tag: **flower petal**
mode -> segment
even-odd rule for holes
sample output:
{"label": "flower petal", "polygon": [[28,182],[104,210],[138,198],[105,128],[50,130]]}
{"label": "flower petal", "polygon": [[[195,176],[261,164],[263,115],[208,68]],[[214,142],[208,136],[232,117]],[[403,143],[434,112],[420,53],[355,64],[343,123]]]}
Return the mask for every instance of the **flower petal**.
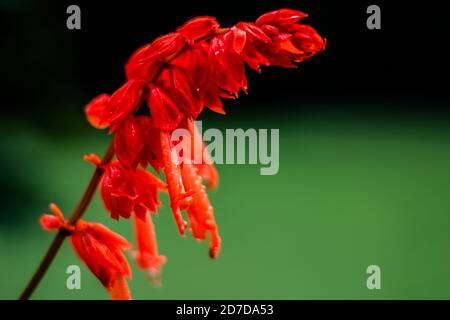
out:
{"label": "flower petal", "polygon": [[212,32],[219,28],[219,24],[214,17],[204,16],[200,16],[202,17],[197,17],[192,19],[188,21],[175,31],[180,34],[191,40],[196,40],[208,35]]}
{"label": "flower petal", "polygon": [[162,130],[171,130],[175,129],[182,119],[183,115],[179,110],[177,106],[169,95],[161,88],[157,86],[152,85],[150,91],[148,100],[148,104],[150,109],[153,122],[155,126]]}
{"label": "flower petal", "polygon": [[101,129],[107,128],[109,126],[109,122],[103,121],[105,113],[107,112],[109,104],[110,96],[106,94],[101,94],[92,100],[86,105],[85,110],[86,115],[89,122],[94,128]]}

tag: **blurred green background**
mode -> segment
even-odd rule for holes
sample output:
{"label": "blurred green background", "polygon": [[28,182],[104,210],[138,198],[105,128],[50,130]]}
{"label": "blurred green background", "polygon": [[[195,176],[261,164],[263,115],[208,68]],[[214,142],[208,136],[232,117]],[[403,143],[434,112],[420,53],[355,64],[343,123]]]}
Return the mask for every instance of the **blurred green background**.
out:
{"label": "blurred green background", "polygon": [[[223,250],[217,262],[207,258],[207,243],[198,243],[189,236],[185,239],[178,236],[165,194],[159,218],[154,219],[161,253],[169,258],[163,270],[163,288],[151,287],[133,263],[133,280],[130,285],[135,299],[317,299],[369,299],[450,298],[450,164],[450,130],[436,122],[432,125],[417,118],[353,118],[330,113],[309,113],[297,118],[281,112],[276,118],[258,117],[237,117],[239,112],[230,111],[227,117],[208,114],[204,127],[235,128],[280,128],[280,172],[274,176],[259,176],[259,166],[241,165],[219,165],[221,177],[219,190],[211,195],[223,241]],[[31,127],[1,123],[9,134],[1,136],[1,182],[20,191],[9,193],[0,228],[0,299],[15,299],[38,264],[53,236],[42,231],[37,222],[39,215],[47,210],[47,203],[54,200],[68,216],[79,199],[93,169],[81,160],[83,153],[104,151],[109,139],[105,133],[90,128],[79,113],[77,130],[67,130],[65,135],[47,134]],[[107,299],[107,293],[83,265],[82,270],[82,290],[66,290],[66,267],[80,262],[66,243],[33,297],[37,299]],[[100,221],[133,240],[131,223],[123,220],[117,223],[108,218],[97,196],[86,214],[87,219]],[[382,274],[382,290],[368,290],[366,286],[366,268],[373,264],[380,265]],[[244,102],[240,108],[257,108]]]}

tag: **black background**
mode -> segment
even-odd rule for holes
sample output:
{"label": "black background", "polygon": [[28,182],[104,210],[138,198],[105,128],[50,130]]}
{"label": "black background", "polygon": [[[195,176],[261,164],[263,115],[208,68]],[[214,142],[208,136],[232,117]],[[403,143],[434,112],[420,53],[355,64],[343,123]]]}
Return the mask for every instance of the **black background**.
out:
{"label": "black background", "polygon": [[[5,116],[21,116],[21,121],[34,121],[37,115],[45,125],[56,126],[54,119],[62,119],[61,107],[68,113],[80,114],[83,105],[96,95],[103,92],[111,93],[124,83],[124,64],[133,51],[158,36],[172,31],[186,20],[199,15],[214,15],[224,27],[240,21],[252,21],[265,12],[284,7],[299,9],[311,15],[302,22],[313,25],[328,41],[327,50],[302,64],[297,72],[279,68],[265,68],[261,76],[249,70],[250,96],[241,98],[265,102],[295,99],[302,108],[307,109],[319,104],[353,111],[373,109],[396,113],[398,109],[433,112],[448,103],[447,87],[448,55],[448,20],[444,1],[279,1],[167,1],[84,1],[38,2],[28,1],[1,7],[2,49],[0,55],[2,63],[2,111]],[[380,5],[382,14],[382,30],[368,30],[366,26],[366,8],[371,4]],[[81,9],[81,30],[67,30],[66,25],[66,9],[69,4],[78,4]],[[235,105],[237,101],[229,101],[226,105]]]}

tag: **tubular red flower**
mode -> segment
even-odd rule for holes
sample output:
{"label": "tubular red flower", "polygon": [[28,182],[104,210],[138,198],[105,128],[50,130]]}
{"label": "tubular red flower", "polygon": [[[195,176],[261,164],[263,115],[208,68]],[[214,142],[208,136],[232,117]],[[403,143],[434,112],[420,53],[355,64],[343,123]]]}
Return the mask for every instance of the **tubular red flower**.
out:
{"label": "tubular red flower", "polygon": [[185,223],[181,214],[180,202],[182,199],[183,188],[180,169],[178,165],[172,161],[171,156],[172,149],[170,139],[169,133],[162,130],[160,134],[161,152],[163,167],[163,169],[166,179],[172,212],[180,234],[184,235],[186,227],[186,223]]}
{"label": "tubular red flower", "polygon": [[138,249],[133,255],[137,262],[138,266],[142,269],[147,271],[150,279],[153,279],[159,275],[162,267],[166,261],[166,257],[159,255],[154,225],[150,214],[145,214],[144,219],[139,218],[135,216],[134,218],[136,238]]}
{"label": "tubular red flower", "polygon": [[200,163],[193,161],[198,174],[207,182],[206,184],[208,188],[213,190],[217,188],[219,181],[219,175],[216,168],[213,163],[207,150],[205,146],[201,135],[198,129],[192,119],[187,122],[187,127],[190,133],[192,150],[191,149],[192,160],[201,159]]}
{"label": "tubular red flower", "polygon": [[194,237],[199,240],[206,240],[206,232],[209,232],[210,236],[210,257],[215,258],[218,256],[221,244],[221,239],[218,233],[218,229],[215,221],[213,209],[210,203],[204,187],[202,183],[202,178],[197,173],[195,167],[191,164],[183,163],[181,167],[182,179],[184,185],[187,191],[192,191],[192,198],[187,209],[191,230]]}

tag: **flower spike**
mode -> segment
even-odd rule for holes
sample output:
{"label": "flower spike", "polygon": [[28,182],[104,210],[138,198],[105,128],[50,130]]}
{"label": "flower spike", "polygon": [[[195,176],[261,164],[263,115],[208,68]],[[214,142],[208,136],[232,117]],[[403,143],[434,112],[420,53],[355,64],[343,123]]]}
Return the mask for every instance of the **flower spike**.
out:
{"label": "flower spike", "polygon": [[[184,235],[188,230],[196,240],[209,240],[209,257],[218,258],[222,243],[214,213],[206,189],[215,189],[218,184],[218,173],[211,160],[195,122],[205,107],[224,116],[223,99],[237,99],[240,93],[248,91],[246,66],[261,73],[261,66],[276,66],[295,69],[297,64],[325,49],[327,41],[311,26],[301,23],[308,16],[299,10],[280,9],[262,15],[254,22],[240,22],[228,28],[222,28],[214,17],[204,16],[191,19],[171,33],[161,36],[140,48],[132,54],[125,66],[126,82],[112,94],[100,94],[86,105],[85,112],[88,122],[97,129],[109,128],[109,133],[114,135],[113,142],[102,159],[92,153],[83,158],[95,165],[96,169],[83,196],[68,222],[55,204],[49,206],[54,215],[45,214],[40,217],[40,223],[46,231],[60,231],[54,243],[58,244],[61,236],[68,236],[76,253],[109,292],[112,299],[132,299],[127,282],[131,277],[131,271],[124,254],[131,246],[128,241],[101,224],[80,219],[84,213],[98,185],[105,209],[114,220],[133,218],[135,227],[137,248],[133,255],[139,267],[147,272],[151,279],[156,279],[167,259],[159,254],[152,217],[161,205],[158,192],[168,192],[171,209],[179,234]],[[190,135],[183,141],[191,143],[190,155],[173,153],[178,150],[172,135],[179,128]],[[44,262],[24,292],[24,297],[28,297],[48,267]],[[165,183],[147,169],[149,164],[158,175],[164,174]]]}

